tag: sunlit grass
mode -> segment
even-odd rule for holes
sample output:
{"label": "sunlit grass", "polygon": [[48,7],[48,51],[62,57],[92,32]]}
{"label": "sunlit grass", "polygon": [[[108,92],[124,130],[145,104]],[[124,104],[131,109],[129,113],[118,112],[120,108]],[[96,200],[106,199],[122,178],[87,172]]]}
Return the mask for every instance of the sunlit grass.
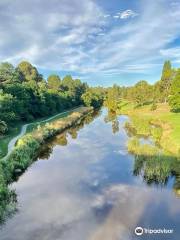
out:
{"label": "sunlit grass", "polygon": [[[119,108],[118,113],[122,114],[126,114],[130,116],[132,120],[132,124],[136,130],[137,134],[147,136],[151,135],[152,137],[157,138],[154,140],[158,139],[159,143],[165,151],[171,153],[175,154],[179,154],[180,148],[180,113],[174,113],[170,112],[170,107],[166,104],[159,104],[157,105],[157,109],[153,111],[151,109],[151,105],[152,104],[138,107],[136,107],[134,103],[128,102],[130,103],[127,102],[119,104]],[[163,129],[161,130],[151,130],[150,132],[150,126],[148,128],[148,124],[151,125],[152,124],[159,128]]]}

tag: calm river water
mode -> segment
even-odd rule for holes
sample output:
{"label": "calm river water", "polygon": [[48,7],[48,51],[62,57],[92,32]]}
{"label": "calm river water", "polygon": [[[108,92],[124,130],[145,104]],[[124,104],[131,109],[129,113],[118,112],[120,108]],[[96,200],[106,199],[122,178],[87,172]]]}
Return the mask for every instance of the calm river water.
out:
{"label": "calm river water", "polygon": [[[18,210],[15,215],[8,219],[2,227],[0,231],[0,240],[123,240],[146,239],[163,239],[180,240],[180,199],[175,194],[172,189],[174,179],[170,178],[165,188],[155,185],[148,186],[143,180],[142,176],[133,176],[134,156],[127,153],[127,145],[128,137],[124,128],[124,124],[127,119],[127,116],[120,116],[114,121],[108,121],[106,116],[107,112],[104,108],[99,115],[79,129],[72,129],[64,135],[57,136],[53,141],[46,145],[38,160],[21,176],[17,182],[12,185],[12,188],[16,190],[18,202]],[[134,229],[138,226],[149,229],[174,229],[173,234],[144,234],[141,236],[135,236]]]}

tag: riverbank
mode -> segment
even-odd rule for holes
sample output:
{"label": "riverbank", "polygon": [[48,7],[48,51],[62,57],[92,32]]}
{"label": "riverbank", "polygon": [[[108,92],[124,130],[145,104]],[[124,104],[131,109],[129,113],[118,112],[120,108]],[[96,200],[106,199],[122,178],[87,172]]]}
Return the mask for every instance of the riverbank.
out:
{"label": "riverbank", "polygon": [[40,125],[42,126],[47,123],[63,117],[65,117],[72,113],[73,111],[77,111],[80,107],[76,107],[60,113],[54,115],[49,117],[45,117],[29,123],[22,125],[22,123],[20,123],[15,127],[11,127],[7,135],[3,136],[1,136],[0,141],[0,160],[1,158],[5,158],[7,157],[14,146],[17,140],[21,137],[26,133],[30,133]]}
{"label": "riverbank", "polygon": [[148,105],[139,107],[135,107],[134,103],[124,102],[120,104],[119,103],[118,114],[125,114],[130,116],[131,121],[125,125],[132,132],[134,132],[134,135],[148,137],[152,137],[154,141],[159,145],[166,154],[179,155],[180,151],[180,113],[174,113],[170,112],[169,106],[166,104],[158,104],[156,110],[151,110],[152,105]]}
{"label": "riverbank", "polygon": [[38,155],[38,153],[41,147],[47,140],[73,126],[80,123],[88,114],[93,112],[93,107],[80,107],[79,109],[68,116],[64,118],[54,120],[42,126],[38,126],[35,130],[30,133],[25,134],[24,136],[17,141],[16,145],[9,156],[8,156],[6,160],[0,160],[0,202],[2,203],[0,206],[0,219],[2,215],[3,216],[2,212],[4,211],[4,206],[7,206],[10,202],[12,204],[13,192],[8,189],[8,185],[12,182],[30,166]]}
{"label": "riverbank", "polygon": [[180,184],[179,180],[180,172],[179,166],[180,156],[180,131],[179,126],[180,118],[180,114],[170,112],[169,107],[165,104],[161,104],[157,105],[157,109],[151,110],[153,105],[149,105],[137,107],[132,103],[122,103],[117,110],[118,114],[125,114],[129,116],[129,120],[125,123],[125,127],[130,138],[128,141],[127,146],[128,152],[134,155],[135,157],[133,173],[135,175],[141,175],[148,184],[152,184],[157,183],[163,186],[167,183],[170,176],[175,176],[174,191],[178,197],[179,195]]}

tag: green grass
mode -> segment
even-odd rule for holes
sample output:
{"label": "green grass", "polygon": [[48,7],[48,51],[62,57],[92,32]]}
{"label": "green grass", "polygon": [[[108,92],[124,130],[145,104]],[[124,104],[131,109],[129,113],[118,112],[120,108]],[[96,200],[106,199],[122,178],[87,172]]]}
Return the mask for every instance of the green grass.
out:
{"label": "green grass", "polygon": [[[180,153],[180,113],[174,113],[170,112],[169,106],[166,104],[158,104],[156,110],[152,111],[151,108],[152,104],[139,107],[135,107],[135,104],[130,102],[128,103],[127,101],[119,104],[119,109],[116,111],[120,114],[126,114],[130,116],[130,118],[134,124],[137,133],[147,136],[149,135],[158,139],[159,137],[159,143],[165,152],[169,153],[176,154],[176,155]],[[153,131],[149,131],[148,128],[150,129],[151,128],[147,126],[147,122],[149,126],[150,125],[152,124],[156,126],[156,128],[160,128],[162,130]]]}

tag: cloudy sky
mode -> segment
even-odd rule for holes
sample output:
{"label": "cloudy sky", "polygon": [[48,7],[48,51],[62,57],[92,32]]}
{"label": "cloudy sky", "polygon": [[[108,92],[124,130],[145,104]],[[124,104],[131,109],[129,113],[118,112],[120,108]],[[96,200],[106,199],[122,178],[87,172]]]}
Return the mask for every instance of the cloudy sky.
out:
{"label": "cloudy sky", "polygon": [[34,64],[46,78],[50,73],[57,73],[63,76],[68,73],[77,78],[78,77],[87,82],[93,85],[97,85],[101,84],[105,86],[115,83],[126,85],[130,85],[139,80],[145,79],[150,82],[154,82],[159,79],[161,69],[164,60],[170,59],[175,67],[180,66],[180,5],[179,0],[155,0],[153,1],[141,0],[52,0],[0,0],[0,61],[8,61],[16,65],[22,60],[27,60]]}

